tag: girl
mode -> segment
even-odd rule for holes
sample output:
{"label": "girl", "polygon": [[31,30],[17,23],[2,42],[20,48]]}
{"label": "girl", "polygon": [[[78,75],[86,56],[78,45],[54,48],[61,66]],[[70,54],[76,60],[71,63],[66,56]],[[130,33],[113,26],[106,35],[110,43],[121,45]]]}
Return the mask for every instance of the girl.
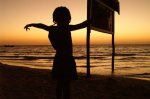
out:
{"label": "girl", "polygon": [[70,12],[66,7],[59,7],[55,9],[53,13],[53,19],[54,25],[50,26],[45,25],[40,23],[38,24],[34,24],[34,23],[25,25],[25,29],[28,30],[29,28],[30,27],[34,27],[38,28],[43,29],[49,32],[49,34],[48,36],[51,43],[53,47],[56,51],[56,52],[53,63],[52,72],[52,78],[56,80],[57,80],[56,97],[58,99],[62,99],[62,94],[64,98],[65,99],[70,99],[70,81],[74,79],[77,79],[77,73],[75,60],[72,53],[73,52],[72,45],[71,31],[83,28],[87,26],[87,21],[81,23],[76,25],[69,25],[70,21],[71,21],[71,17]]}

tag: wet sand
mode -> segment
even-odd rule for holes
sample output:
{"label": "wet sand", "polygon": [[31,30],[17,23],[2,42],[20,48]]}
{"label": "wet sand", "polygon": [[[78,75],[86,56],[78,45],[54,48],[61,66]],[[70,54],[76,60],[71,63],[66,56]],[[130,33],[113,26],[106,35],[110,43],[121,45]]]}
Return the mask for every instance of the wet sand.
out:
{"label": "wet sand", "polygon": [[[56,82],[51,79],[51,71],[49,70],[35,69],[30,68],[13,66],[5,65],[0,63],[0,99],[55,99],[55,92]],[[97,75],[93,75],[91,79],[87,79],[82,75],[86,75],[84,74],[79,74],[79,79],[75,81],[72,81],[71,90],[71,99],[150,99],[150,81],[121,77],[114,77]]]}

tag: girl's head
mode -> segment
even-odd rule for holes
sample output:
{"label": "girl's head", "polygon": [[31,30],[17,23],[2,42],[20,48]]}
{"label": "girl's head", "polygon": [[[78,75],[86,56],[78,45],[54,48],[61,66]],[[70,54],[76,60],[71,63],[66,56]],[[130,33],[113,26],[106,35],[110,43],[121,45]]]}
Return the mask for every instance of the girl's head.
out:
{"label": "girl's head", "polygon": [[70,12],[68,8],[64,7],[60,6],[62,7],[58,7],[54,10],[53,15],[53,21],[55,24],[68,25],[69,24],[71,20],[71,16]]}

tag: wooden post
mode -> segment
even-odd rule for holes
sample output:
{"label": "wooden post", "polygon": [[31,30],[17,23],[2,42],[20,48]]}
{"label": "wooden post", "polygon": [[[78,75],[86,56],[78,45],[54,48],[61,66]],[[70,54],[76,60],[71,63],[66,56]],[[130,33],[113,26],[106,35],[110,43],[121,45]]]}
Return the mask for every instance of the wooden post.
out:
{"label": "wooden post", "polygon": [[[87,49],[87,78],[90,78],[91,77],[90,72],[90,31],[91,33],[90,25],[88,25],[87,28],[87,37],[86,41]],[[91,0],[87,0],[87,19],[89,22],[91,15]]]}
{"label": "wooden post", "polygon": [[114,34],[112,34],[112,73],[114,73],[114,65],[115,53],[115,47],[114,38]]}
{"label": "wooden post", "polygon": [[113,25],[114,23],[113,27],[114,25],[113,29],[112,40],[112,74],[114,74],[114,70],[115,66],[114,64],[115,56],[115,17],[113,12]]}

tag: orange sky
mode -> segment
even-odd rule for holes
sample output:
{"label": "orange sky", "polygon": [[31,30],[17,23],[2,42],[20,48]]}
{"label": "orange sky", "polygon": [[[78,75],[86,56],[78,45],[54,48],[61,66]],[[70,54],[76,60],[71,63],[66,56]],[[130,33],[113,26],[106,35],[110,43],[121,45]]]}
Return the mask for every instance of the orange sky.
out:
{"label": "orange sky", "polygon": [[[23,28],[27,23],[43,23],[49,25],[53,24],[52,19],[52,14],[55,8],[59,6],[65,6],[69,8],[72,16],[72,19],[71,24],[76,24],[86,20],[86,1],[88,0],[0,0],[0,45],[9,44],[21,44],[29,45],[27,44],[42,45],[40,44],[45,45],[49,44],[48,36],[48,32],[39,29],[33,28],[32,27],[30,31],[26,32]],[[120,14],[119,16],[116,12],[115,19],[115,42],[118,44],[122,43],[129,44],[144,44],[142,43],[150,44],[150,4],[150,0],[119,0],[120,2]],[[111,44],[111,35],[99,32],[93,31],[91,33],[91,43],[94,44]],[[76,44],[85,44],[86,38],[86,29],[81,29],[83,30],[79,30],[72,32],[73,43]]]}

